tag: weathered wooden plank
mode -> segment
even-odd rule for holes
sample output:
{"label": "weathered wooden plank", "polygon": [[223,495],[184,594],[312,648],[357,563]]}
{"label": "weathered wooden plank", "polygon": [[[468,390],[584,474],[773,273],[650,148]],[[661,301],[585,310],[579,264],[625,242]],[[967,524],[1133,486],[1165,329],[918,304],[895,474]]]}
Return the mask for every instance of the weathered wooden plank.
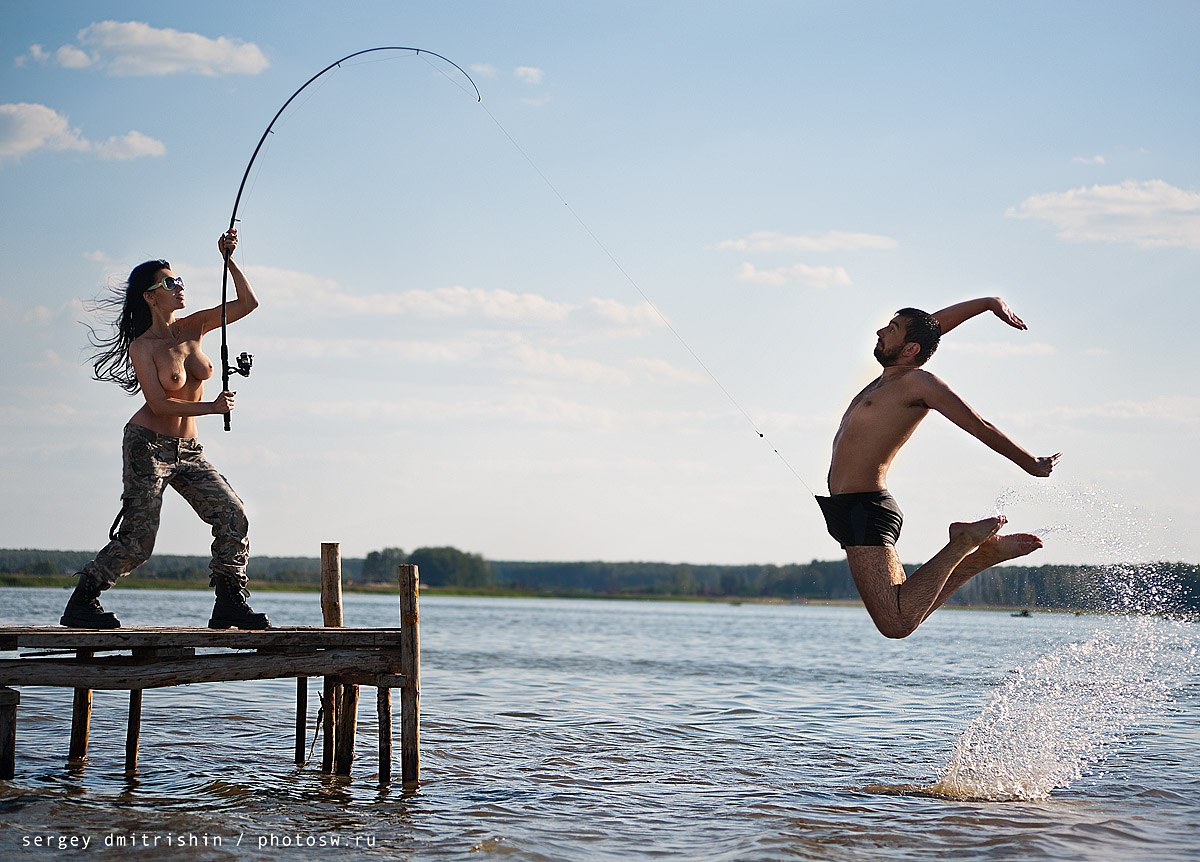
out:
{"label": "weathered wooden plank", "polygon": [[399,669],[399,656],[395,651],[330,649],[302,655],[278,655],[251,653],[215,654],[147,662],[123,656],[99,657],[85,660],[55,659],[0,659],[0,685],[40,685],[73,687],[77,689],[121,690],[201,683],[309,676],[328,676],[346,673],[392,673]]}
{"label": "weathered wooden plank", "polygon": [[361,628],[283,627],[257,631],[231,629],[225,630],[191,627],[127,627],[111,630],[72,629],[59,626],[0,627],[0,649],[36,648],[49,649],[89,649],[97,651],[129,650],[135,648],[213,648],[254,649],[300,647],[308,648],[365,647],[398,647],[400,642],[400,628]]}

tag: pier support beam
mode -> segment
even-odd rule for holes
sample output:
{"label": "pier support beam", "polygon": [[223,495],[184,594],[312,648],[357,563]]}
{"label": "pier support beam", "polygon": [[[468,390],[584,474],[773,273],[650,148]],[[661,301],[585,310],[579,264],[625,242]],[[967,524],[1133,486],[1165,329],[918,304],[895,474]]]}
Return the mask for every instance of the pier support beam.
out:
{"label": "pier support beam", "polygon": [[[341,588],[340,544],[335,542],[321,543],[321,599],[323,623],[326,627],[342,627],[344,623]],[[322,772],[333,773],[338,765],[337,757],[339,732],[342,728],[340,717],[343,695],[339,678],[326,676],[323,682],[323,727]]]}
{"label": "pier support beam", "polygon": [[391,693],[390,688],[381,684],[377,689],[378,739],[378,778],[381,785],[390,784],[392,779],[392,716]]}
{"label": "pier support beam", "polygon": [[305,762],[306,727],[308,690],[307,685],[308,681],[307,677],[301,676],[296,679],[297,690],[296,701],[295,744],[295,765],[301,768]]}
{"label": "pier support beam", "polygon": [[0,780],[13,780],[15,773],[15,756],[17,707],[20,701],[20,693],[14,689],[0,686]]}
{"label": "pier support beam", "polygon": [[142,689],[130,689],[128,722],[127,729],[125,773],[128,777],[136,773],[138,757],[143,693]]}
{"label": "pier support beam", "polygon": [[419,724],[420,718],[420,658],[419,627],[419,568],[412,564],[401,564],[398,571],[400,602],[401,648],[401,671],[405,682],[401,690],[401,768],[403,785],[410,786],[419,782],[420,756]]}
{"label": "pier support beam", "polygon": [[[73,701],[71,733],[68,758],[68,762],[79,763],[86,759],[89,739],[93,695],[91,689],[75,688]],[[77,659],[91,659],[94,655],[94,651],[80,648],[76,653]]]}

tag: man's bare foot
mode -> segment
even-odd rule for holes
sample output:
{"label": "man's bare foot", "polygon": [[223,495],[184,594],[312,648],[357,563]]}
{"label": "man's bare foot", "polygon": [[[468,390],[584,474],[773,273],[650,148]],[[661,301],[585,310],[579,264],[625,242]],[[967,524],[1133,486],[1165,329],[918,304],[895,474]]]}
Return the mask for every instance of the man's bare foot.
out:
{"label": "man's bare foot", "polygon": [[984,519],[974,522],[953,522],[949,528],[949,534],[951,541],[969,541],[972,546],[976,548],[995,535],[1007,521],[1006,515],[999,515],[994,517]]}
{"label": "man's bare foot", "polygon": [[988,567],[1029,554],[1043,547],[1043,542],[1037,535],[1020,533],[1000,536],[993,536],[984,541],[971,556]]}

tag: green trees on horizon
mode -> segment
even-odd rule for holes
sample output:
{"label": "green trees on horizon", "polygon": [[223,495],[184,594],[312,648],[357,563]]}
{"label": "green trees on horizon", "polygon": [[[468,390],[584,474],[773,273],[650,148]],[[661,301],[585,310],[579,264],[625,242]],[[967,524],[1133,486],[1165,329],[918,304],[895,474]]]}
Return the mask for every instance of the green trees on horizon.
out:
{"label": "green trees on horizon", "polygon": [[[408,554],[396,546],[370,552],[365,558],[342,558],[342,576],[351,583],[394,584],[399,563],[418,564],[423,585],[436,588],[515,591],[543,595],[735,598],[767,598],[789,600],[857,600],[857,592],[844,559],[784,565],[702,565],[637,562],[534,562],[488,561],[482,555],[445,547],[420,547]],[[974,578],[950,600],[950,604],[1148,612],[1200,611],[1200,566],[1182,563],[1148,563],[1106,566],[1007,566],[989,570]],[[34,576],[66,576],[78,570],[90,557],[89,553],[22,549],[0,550],[0,573]],[[249,569],[251,581],[314,585],[320,584],[320,559],[300,557],[252,557]],[[208,558],[197,556],[156,555],[134,573],[139,577],[194,582],[208,577]],[[1140,594],[1157,599],[1139,607]]]}

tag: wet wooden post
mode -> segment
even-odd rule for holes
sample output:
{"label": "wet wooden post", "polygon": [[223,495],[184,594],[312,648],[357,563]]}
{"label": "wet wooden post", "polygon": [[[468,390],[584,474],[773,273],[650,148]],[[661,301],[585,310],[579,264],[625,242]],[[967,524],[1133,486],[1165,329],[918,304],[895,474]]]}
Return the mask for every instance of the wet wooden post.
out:
{"label": "wet wooden post", "polygon": [[[72,712],[72,721],[68,760],[76,762],[86,759],[87,753],[93,695],[91,689],[75,688],[74,692]],[[95,653],[91,650],[79,649],[76,653],[77,659],[91,659]]]}
{"label": "wet wooden post", "polygon": [[344,681],[340,686],[341,692],[341,701],[338,709],[335,754],[335,774],[348,776],[351,772],[354,755],[359,693],[359,685]]}
{"label": "wet wooden post", "polygon": [[304,765],[305,759],[307,704],[308,693],[307,688],[308,677],[300,676],[297,680],[295,739],[295,762],[298,767]]}
{"label": "wet wooden post", "polygon": [[20,701],[20,695],[17,690],[5,687],[0,687],[0,780],[12,780],[15,775],[15,758],[17,707]]}
{"label": "wet wooden post", "polygon": [[380,784],[390,784],[392,777],[392,718],[391,689],[385,685],[380,685],[377,689],[377,703],[379,748],[378,757],[379,762],[378,775]]}
{"label": "wet wooden post", "polygon": [[[341,627],[343,623],[341,588],[340,543],[329,542],[321,544],[321,601],[324,626],[329,627]],[[336,677],[324,678],[323,705],[323,744],[322,771],[332,774],[335,766],[336,737],[339,723],[337,719],[341,698],[341,688]]]}
{"label": "wet wooden post", "polygon": [[126,758],[125,771],[126,775],[132,775],[136,772],[137,768],[143,693],[143,689],[131,689],[130,694],[126,746]]}
{"label": "wet wooden post", "polygon": [[402,781],[405,786],[415,785],[419,781],[420,753],[419,727],[420,707],[420,655],[419,632],[419,568],[413,564],[400,564],[398,574],[400,598],[401,648],[401,669],[404,679],[401,695],[401,763]]}

